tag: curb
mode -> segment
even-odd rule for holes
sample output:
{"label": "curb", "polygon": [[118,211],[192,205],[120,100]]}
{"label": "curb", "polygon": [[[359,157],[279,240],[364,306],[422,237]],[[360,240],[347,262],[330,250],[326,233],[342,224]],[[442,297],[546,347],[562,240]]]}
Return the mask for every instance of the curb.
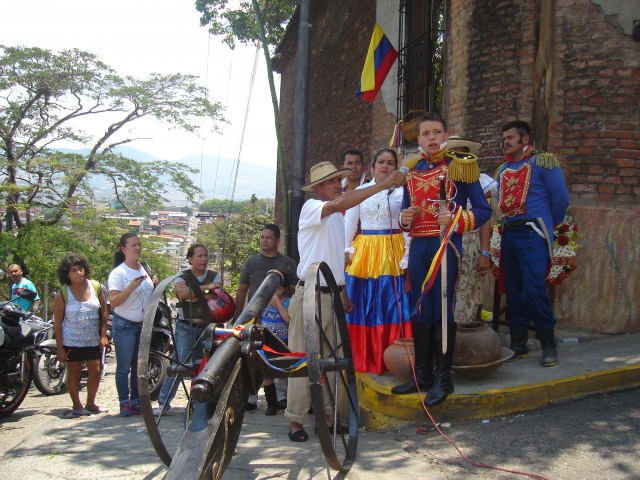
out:
{"label": "curb", "polygon": [[[444,403],[428,410],[437,422],[473,419],[485,419],[534,409],[559,401],[602,392],[625,389],[640,386],[640,365],[630,365],[611,369],[583,374],[521,386],[490,390],[469,394],[451,394]],[[360,425],[369,430],[387,429],[425,420],[425,412],[417,394],[403,395],[392,395],[390,386],[376,381],[370,375],[357,373],[356,380],[360,409]]]}

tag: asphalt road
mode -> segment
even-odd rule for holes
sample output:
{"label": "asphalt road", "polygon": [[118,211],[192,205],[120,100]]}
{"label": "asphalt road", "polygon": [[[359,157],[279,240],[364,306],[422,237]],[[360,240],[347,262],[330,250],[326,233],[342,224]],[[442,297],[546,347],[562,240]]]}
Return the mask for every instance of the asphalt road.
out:
{"label": "asphalt road", "polygon": [[[500,468],[534,474],[541,478],[564,480],[640,479],[640,389],[635,389],[603,394],[568,401],[532,411],[490,420],[472,420],[440,425],[441,429],[470,461]],[[457,452],[454,446],[446,441],[430,423],[419,426],[406,426],[397,433],[397,440],[405,451],[425,462],[444,479],[511,479],[528,477],[498,470],[481,468],[466,462]]]}
{"label": "asphalt road", "polygon": [[[529,473],[541,478],[560,480],[640,479],[640,388],[572,400],[540,409],[486,421],[471,420],[440,425],[441,429],[470,461],[509,470]],[[69,420],[70,401],[67,394],[47,398],[33,388],[22,406],[11,416],[0,421],[0,478],[25,479],[57,478],[72,480],[84,480],[107,477],[113,480],[162,478],[166,470],[153,450],[140,417],[121,418],[117,416],[117,399],[113,377],[114,360],[109,359],[106,378],[99,390],[98,403],[112,410],[107,414]],[[480,468],[467,462],[426,420],[422,425],[413,424],[394,430],[370,432],[361,431],[356,464],[345,480],[376,480],[399,478],[403,480],[514,479],[527,477],[499,470]],[[327,470],[315,434],[304,444],[292,444],[286,437],[287,423],[281,413],[275,417],[264,417],[264,397],[260,395],[259,410],[246,416],[237,452],[224,478],[241,480],[343,478]]]}

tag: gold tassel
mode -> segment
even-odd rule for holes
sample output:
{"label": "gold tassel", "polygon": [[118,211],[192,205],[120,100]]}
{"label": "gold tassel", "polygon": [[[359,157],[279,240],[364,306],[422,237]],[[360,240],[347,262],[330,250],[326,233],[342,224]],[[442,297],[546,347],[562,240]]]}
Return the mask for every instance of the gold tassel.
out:
{"label": "gold tassel", "polygon": [[560,164],[556,157],[551,153],[547,152],[539,152],[534,152],[535,158],[534,162],[538,166],[542,168],[551,169],[555,168],[560,167]]}
{"label": "gold tassel", "polygon": [[452,180],[467,183],[472,183],[478,181],[480,176],[480,170],[478,165],[477,158],[475,155],[452,151],[448,151],[447,154],[452,160],[448,167],[448,177]]}

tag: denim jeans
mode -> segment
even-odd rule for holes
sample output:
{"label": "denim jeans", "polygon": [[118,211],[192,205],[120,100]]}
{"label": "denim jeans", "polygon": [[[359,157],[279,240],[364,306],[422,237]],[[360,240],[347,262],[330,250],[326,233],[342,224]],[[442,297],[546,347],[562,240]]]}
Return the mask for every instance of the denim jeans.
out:
{"label": "denim jeans", "polygon": [[132,322],[114,313],[112,323],[112,331],[113,339],[116,355],[116,366],[115,379],[120,405],[123,406],[129,402],[134,406],[139,406],[139,398],[137,378],[138,353],[142,326],[142,322]]}
{"label": "denim jeans", "polygon": [[[175,339],[175,354],[179,363],[191,363],[198,364],[203,356],[204,342],[204,337],[201,336],[206,326],[192,326],[188,323],[181,320],[177,320],[174,337]],[[158,401],[160,406],[170,405],[174,397],[181,382],[174,377],[167,377],[164,382],[158,397]],[[188,358],[192,352],[192,356],[188,359]],[[191,361],[191,357],[196,361]]]}
{"label": "denim jeans", "polygon": [[500,262],[504,262],[504,269],[508,310],[508,318],[510,326],[529,326],[532,322],[537,328],[546,329],[554,328],[556,321],[553,312],[546,282],[547,271],[549,264],[549,248],[546,240],[541,237],[532,229],[512,230],[507,228],[503,231],[502,240],[502,258]]}

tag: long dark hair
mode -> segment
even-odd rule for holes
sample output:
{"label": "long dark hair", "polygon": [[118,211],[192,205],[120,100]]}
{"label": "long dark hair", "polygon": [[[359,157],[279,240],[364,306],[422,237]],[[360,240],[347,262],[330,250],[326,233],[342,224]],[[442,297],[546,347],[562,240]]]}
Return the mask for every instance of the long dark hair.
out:
{"label": "long dark hair", "polygon": [[119,243],[114,256],[114,268],[116,267],[125,261],[125,256],[121,249],[126,246],[127,240],[131,238],[138,237],[137,233],[131,232],[127,232],[120,237]]}

